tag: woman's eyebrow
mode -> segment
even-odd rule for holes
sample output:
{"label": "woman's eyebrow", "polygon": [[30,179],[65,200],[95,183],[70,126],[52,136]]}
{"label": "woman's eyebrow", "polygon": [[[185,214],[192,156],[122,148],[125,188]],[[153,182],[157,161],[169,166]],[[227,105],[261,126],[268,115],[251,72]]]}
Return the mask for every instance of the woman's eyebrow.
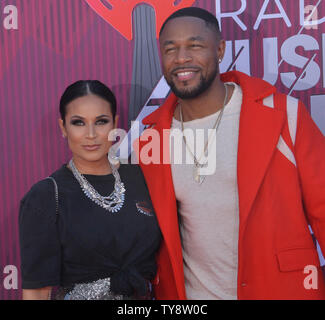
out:
{"label": "woman's eyebrow", "polygon": [[72,115],[71,118],[85,119],[84,118],[84,117],[77,115]]}
{"label": "woman's eyebrow", "polygon": [[[79,115],[72,115],[71,118],[85,119],[85,118]],[[109,116],[105,114],[104,114],[97,116],[96,119],[105,117],[108,118],[109,118]]]}
{"label": "woman's eyebrow", "polygon": [[109,116],[105,114],[103,114],[101,115],[96,117],[96,119],[104,117],[109,118]]}

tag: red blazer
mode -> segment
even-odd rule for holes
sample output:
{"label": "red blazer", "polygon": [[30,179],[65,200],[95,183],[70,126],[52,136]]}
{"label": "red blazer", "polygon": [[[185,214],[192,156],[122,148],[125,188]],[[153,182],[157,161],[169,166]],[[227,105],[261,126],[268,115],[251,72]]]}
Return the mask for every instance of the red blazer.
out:
{"label": "red blazer", "polygon": [[[277,92],[276,88],[262,80],[250,77],[239,72],[234,71],[220,75],[223,82],[233,81],[241,86],[243,93],[243,101],[240,119],[237,172],[238,180],[239,206],[238,273],[237,291],[238,299],[325,299],[325,288],[323,275],[319,267],[319,260],[308,225],[310,224],[321,247],[325,253],[325,138],[312,120],[302,103],[297,100]],[[168,137],[165,133],[165,152],[163,144],[163,130],[170,128],[177,99],[172,93],[161,107],[144,119],[143,123],[152,127],[157,131],[147,130],[135,144],[135,151],[141,155],[140,162],[150,193],[164,239],[158,255],[158,271],[155,289],[157,299],[186,299],[184,280],[182,251],[178,223],[176,203],[170,164],[162,163],[169,151]],[[317,289],[306,289],[303,282],[308,275],[303,272],[306,265],[314,265],[319,269]],[[156,163],[144,164],[143,155],[150,147]],[[147,142],[149,136],[157,138],[157,132],[161,139]]]}

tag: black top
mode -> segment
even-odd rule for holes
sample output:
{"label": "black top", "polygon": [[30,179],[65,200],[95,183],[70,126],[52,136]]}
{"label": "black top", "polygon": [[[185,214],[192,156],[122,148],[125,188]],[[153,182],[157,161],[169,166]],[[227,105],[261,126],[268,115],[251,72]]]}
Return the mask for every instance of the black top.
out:
{"label": "black top", "polygon": [[[22,200],[20,209],[19,220],[21,256],[22,288],[31,289],[57,285],[67,287],[77,283],[91,282],[103,278],[111,277],[111,288],[113,292],[121,294],[144,293],[146,286],[144,279],[150,280],[154,278],[156,271],[155,255],[160,245],[161,235],[146,185],[140,168],[136,165],[121,165],[118,171],[126,189],[124,206],[116,213],[111,213],[86,197],[70,169],[64,165],[51,175],[57,182],[59,194],[59,212],[56,216],[56,207],[54,183],[49,179],[45,179],[35,184]],[[113,191],[115,179],[112,174],[100,176],[92,175],[83,175],[101,195],[106,196]]]}

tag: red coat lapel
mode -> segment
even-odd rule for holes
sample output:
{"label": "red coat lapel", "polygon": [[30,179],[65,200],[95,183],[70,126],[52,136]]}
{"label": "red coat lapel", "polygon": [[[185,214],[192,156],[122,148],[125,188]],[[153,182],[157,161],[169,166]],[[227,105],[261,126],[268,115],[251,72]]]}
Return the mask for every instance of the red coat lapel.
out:
{"label": "red coat lapel", "polygon": [[239,128],[237,167],[238,188],[239,198],[240,232],[241,235],[262,181],[277,145],[284,122],[285,116],[282,112],[275,109],[264,106],[262,102],[264,98],[276,92],[276,88],[268,83],[260,79],[251,77],[236,71],[220,75],[223,82],[232,81],[238,83],[242,89],[243,97]]}
{"label": "red coat lapel", "polygon": [[[165,106],[168,105],[168,108],[161,108],[157,110],[155,114],[150,115],[142,122],[145,124],[156,124],[152,127],[159,133],[160,164],[155,164],[145,165],[140,161],[142,170],[146,178],[151,198],[153,199],[158,220],[169,255],[173,270],[179,297],[185,297],[185,292],[182,250],[179,230],[176,199],[173,184],[170,164],[164,164],[163,159],[164,153],[169,152],[169,134],[163,134],[164,129],[170,129],[173,114],[176,104],[176,97],[172,95],[165,101]],[[147,142],[140,142],[140,151],[142,145]],[[165,150],[163,140],[165,138]]]}
{"label": "red coat lapel", "polygon": [[250,211],[262,181],[277,145],[284,122],[284,113],[267,107],[246,98],[243,102],[240,120],[238,148],[237,167],[239,202],[240,224],[242,229],[245,225]]}

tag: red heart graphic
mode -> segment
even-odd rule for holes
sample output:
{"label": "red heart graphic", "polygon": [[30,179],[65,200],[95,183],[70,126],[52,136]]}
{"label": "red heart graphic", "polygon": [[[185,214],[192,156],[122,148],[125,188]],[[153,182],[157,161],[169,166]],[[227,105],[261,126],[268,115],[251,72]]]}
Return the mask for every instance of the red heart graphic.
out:
{"label": "red heart graphic", "polygon": [[174,12],[182,8],[191,6],[196,0],[180,0],[178,4],[175,5],[176,0],[86,0],[89,6],[99,15],[123,35],[126,39],[131,40],[132,38],[132,12],[135,7],[140,4],[148,4],[154,8],[156,15],[156,34],[158,35],[161,27],[166,18]]}

